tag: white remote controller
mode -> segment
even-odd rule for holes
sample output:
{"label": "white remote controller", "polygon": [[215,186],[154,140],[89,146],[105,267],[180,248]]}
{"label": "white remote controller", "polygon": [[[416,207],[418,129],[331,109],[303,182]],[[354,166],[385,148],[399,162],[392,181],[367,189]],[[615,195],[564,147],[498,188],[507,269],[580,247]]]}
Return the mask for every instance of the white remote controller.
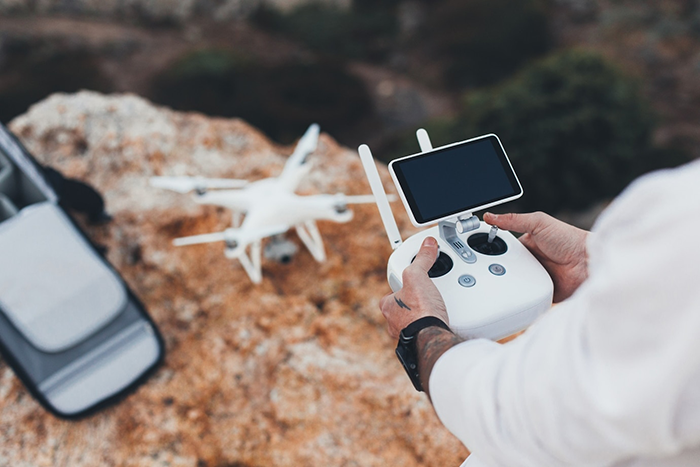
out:
{"label": "white remote controller", "polygon": [[[389,258],[387,276],[391,288],[395,293],[402,288],[402,272],[413,260],[425,238],[431,236],[437,239],[440,253],[429,273],[445,302],[451,329],[460,336],[499,339],[524,329],[552,305],[553,284],[547,272],[531,253],[509,232],[500,231],[478,220],[471,212],[508,201],[522,195],[522,189],[497,137],[489,135],[446,146],[433,150],[425,130],[417,131],[422,153],[391,161],[390,168],[394,182],[414,226],[438,224],[402,241],[372,155],[368,145],[360,146],[359,153],[391,244],[395,251]],[[463,169],[473,165],[478,172],[464,178],[468,181],[482,176],[472,191],[460,185],[452,194],[452,199],[440,200],[441,196],[451,197],[449,187],[457,182],[465,184],[461,179],[449,180],[456,167]],[[494,193],[490,184],[492,180],[501,189]]]}

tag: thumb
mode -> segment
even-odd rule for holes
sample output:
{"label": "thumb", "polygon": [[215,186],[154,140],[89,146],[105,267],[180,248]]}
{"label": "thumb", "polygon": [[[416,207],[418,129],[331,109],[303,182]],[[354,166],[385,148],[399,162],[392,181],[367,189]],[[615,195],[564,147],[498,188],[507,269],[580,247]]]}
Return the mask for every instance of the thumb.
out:
{"label": "thumb", "polygon": [[487,224],[494,225],[501,229],[521,233],[531,233],[541,226],[543,222],[545,214],[540,212],[532,213],[520,214],[510,213],[498,215],[491,213],[485,213],[483,217],[484,220]]}
{"label": "thumb", "polygon": [[423,273],[427,273],[436,261],[438,253],[438,245],[436,239],[432,237],[427,237],[423,242],[412,264],[412,269],[418,269]]}

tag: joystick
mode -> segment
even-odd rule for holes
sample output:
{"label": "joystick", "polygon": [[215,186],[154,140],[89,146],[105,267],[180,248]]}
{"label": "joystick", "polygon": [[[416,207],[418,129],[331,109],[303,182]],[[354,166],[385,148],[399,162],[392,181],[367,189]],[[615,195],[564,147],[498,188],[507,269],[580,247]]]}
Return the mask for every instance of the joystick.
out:
{"label": "joystick", "polygon": [[492,243],[496,237],[497,231],[498,231],[498,227],[496,226],[492,226],[490,232],[489,230],[488,239],[488,243]]}
{"label": "joystick", "polygon": [[[524,329],[552,305],[553,284],[545,269],[513,235],[481,222],[472,212],[517,198],[522,195],[522,189],[498,138],[493,134],[434,149],[424,129],[417,132],[422,153],[394,160],[389,165],[390,173],[412,223],[417,226],[437,224],[415,234],[403,242],[368,145],[359,146],[359,153],[393,250],[388,262],[387,277],[391,289],[396,292],[402,288],[402,273],[413,261],[424,239],[430,235],[437,239],[440,251],[438,258],[428,273],[444,299],[451,329],[462,337],[499,339]],[[478,173],[469,174],[470,166]]]}
{"label": "joystick", "polygon": [[494,256],[501,255],[507,252],[508,247],[504,240],[497,236],[491,237],[491,233],[488,234],[484,233],[477,233],[470,236],[467,241],[468,245],[473,249],[478,252],[485,255]]}
{"label": "joystick", "polygon": [[[435,278],[443,276],[451,271],[450,270],[454,267],[454,263],[448,254],[447,256],[444,252],[440,252],[435,262],[428,272],[428,276],[431,278]],[[411,264],[415,260],[415,256],[411,260]]]}

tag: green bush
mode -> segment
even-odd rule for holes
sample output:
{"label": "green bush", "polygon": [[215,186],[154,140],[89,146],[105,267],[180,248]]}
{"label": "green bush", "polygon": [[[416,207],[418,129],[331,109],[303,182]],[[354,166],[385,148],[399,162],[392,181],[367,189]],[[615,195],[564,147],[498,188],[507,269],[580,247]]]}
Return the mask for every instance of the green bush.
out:
{"label": "green bush", "polygon": [[150,98],[155,102],[166,105],[177,110],[190,111],[197,111],[210,115],[230,117],[236,116],[240,109],[238,103],[243,90],[244,76],[249,63],[226,50],[211,49],[198,51],[186,55],[178,60],[165,71],[155,78],[151,86]]}
{"label": "green bush", "polygon": [[623,74],[599,55],[582,51],[566,51],[539,62],[501,86],[467,95],[462,116],[454,127],[455,139],[493,132],[500,136],[526,192],[519,205],[522,209],[554,212],[564,209],[581,209],[615,195],[638,175],[656,168],[680,163],[682,157],[676,153],[654,149],[651,140],[655,117],[646,100],[641,96],[636,82]]}
{"label": "green bush", "polygon": [[284,35],[302,43],[314,51],[329,56],[378,61],[385,58],[398,28],[395,12],[395,2],[384,2],[372,5],[367,2],[354,3],[350,10],[319,3],[302,4],[286,14],[265,6],[259,8],[251,18],[255,24],[272,32]]}
{"label": "green bush", "polygon": [[443,0],[429,7],[429,15],[418,37],[429,49],[431,53],[445,63],[444,76],[447,84],[457,87],[488,85],[507,77],[530,60],[547,52],[552,44],[548,24],[547,11],[543,1],[533,0]]}
{"label": "green bush", "polygon": [[[459,118],[428,122],[425,126],[434,145],[438,146],[493,132],[499,136],[524,188],[524,197],[505,206],[509,210],[541,210],[554,213],[564,210],[582,210],[618,194],[631,180],[650,170],[677,165],[687,160],[688,156],[671,148],[655,148],[650,140],[656,123],[654,113],[640,93],[637,83],[598,55],[582,51],[565,51],[535,64],[501,85],[467,94]],[[395,137],[376,151],[386,161],[418,151],[415,134],[411,132]]]}
{"label": "green bush", "polygon": [[153,82],[151,96],[155,102],[180,110],[198,111],[211,115],[229,117],[239,117],[260,128],[273,139],[283,143],[293,142],[313,121],[319,123],[325,131],[336,132],[359,121],[372,113],[371,101],[363,82],[346,72],[344,68],[332,62],[323,61],[304,64],[290,64],[271,67],[263,66],[238,58],[226,51],[216,50],[204,50],[184,57],[175,63]]}
{"label": "green bush", "polygon": [[248,96],[247,112],[244,117],[279,141],[288,142],[293,141],[313,122],[319,123],[324,130],[334,135],[373,113],[371,100],[363,82],[354,76],[347,73],[341,66],[327,62],[306,64],[293,64],[261,70],[253,77],[255,85]]}

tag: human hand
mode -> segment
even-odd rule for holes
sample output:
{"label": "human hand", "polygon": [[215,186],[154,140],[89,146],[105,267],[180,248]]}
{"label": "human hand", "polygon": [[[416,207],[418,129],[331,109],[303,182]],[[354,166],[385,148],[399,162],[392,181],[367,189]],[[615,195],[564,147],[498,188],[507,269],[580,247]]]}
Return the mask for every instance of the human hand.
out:
{"label": "human hand", "polygon": [[483,217],[485,222],[505,230],[523,233],[519,240],[536,257],[549,273],[554,283],[554,302],[559,302],[571,296],[580,285],[588,276],[586,244],[586,239],[589,232],[582,230],[558,220],[542,212],[522,214],[510,214],[497,215],[490,213],[485,213]]}
{"label": "human hand", "polygon": [[438,245],[436,239],[428,236],[424,241],[412,264],[405,269],[402,276],[403,287],[398,292],[384,296],[380,301],[380,308],[388,324],[388,332],[392,337],[397,339],[402,329],[417,319],[427,316],[434,316],[449,324],[445,304],[437,288],[427,274],[428,270],[432,267],[438,255]]}

